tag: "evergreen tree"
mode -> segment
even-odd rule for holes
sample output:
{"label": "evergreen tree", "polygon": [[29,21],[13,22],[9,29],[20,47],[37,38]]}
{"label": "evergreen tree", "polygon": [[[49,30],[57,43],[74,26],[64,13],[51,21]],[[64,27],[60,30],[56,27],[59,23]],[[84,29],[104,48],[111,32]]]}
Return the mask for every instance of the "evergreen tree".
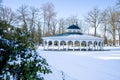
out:
{"label": "evergreen tree", "polygon": [[[34,43],[31,40],[30,35],[29,33],[25,31],[20,28],[16,28],[12,26],[11,26],[4,21],[1,21],[0,24],[0,79],[11,80],[9,79],[20,80],[43,80],[45,79],[41,76],[42,74],[51,73],[51,71],[48,65],[48,64],[45,59],[38,55],[35,49]],[[38,75],[39,74],[41,75]]]}

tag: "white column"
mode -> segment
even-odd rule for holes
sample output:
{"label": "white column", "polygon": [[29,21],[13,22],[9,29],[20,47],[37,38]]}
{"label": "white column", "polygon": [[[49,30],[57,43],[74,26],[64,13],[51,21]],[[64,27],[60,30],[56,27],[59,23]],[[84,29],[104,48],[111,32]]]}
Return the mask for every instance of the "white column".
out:
{"label": "white column", "polygon": [[64,49],[64,40],[63,42],[63,51]]}
{"label": "white column", "polygon": [[54,50],[54,41],[52,41],[52,50]]}
{"label": "white column", "polygon": [[45,51],[45,45],[46,47],[45,43],[45,40],[43,40],[43,46]]}
{"label": "white column", "polygon": [[60,41],[58,41],[58,50],[60,50]]}
{"label": "white column", "polygon": [[88,52],[88,41],[86,41],[86,49]]}
{"label": "white column", "polygon": [[102,49],[104,49],[104,41],[102,41]]}
{"label": "white column", "polygon": [[81,50],[81,42],[79,40],[80,48],[80,52]]}
{"label": "white column", "polygon": [[101,41],[101,49],[104,49],[104,43],[105,42]]}
{"label": "white column", "polygon": [[92,41],[92,52],[94,49],[94,41]]}
{"label": "white column", "polygon": [[97,41],[97,50],[99,50],[99,41]]}
{"label": "white column", "polygon": [[66,41],[66,52],[68,49],[68,41]]}
{"label": "white column", "polygon": [[96,40],[94,43],[94,50],[96,50]]}
{"label": "white column", "polygon": [[75,48],[75,41],[73,41],[73,52]]}
{"label": "white column", "polygon": [[102,42],[100,42],[100,50],[102,50]]}
{"label": "white column", "polygon": [[48,51],[49,42],[48,40],[47,43],[47,49]]}

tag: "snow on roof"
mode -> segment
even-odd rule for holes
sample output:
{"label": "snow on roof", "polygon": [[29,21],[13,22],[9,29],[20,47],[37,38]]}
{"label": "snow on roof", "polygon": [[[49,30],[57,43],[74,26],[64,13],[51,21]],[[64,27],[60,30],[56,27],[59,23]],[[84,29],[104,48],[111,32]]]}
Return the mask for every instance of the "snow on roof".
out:
{"label": "snow on roof", "polygon": [[76,34],[74,34],[70,35],[72,34],[69,35],[57,36],[43,37],[43,39],[52,40],[73,40],[77,41],[84,40],[104,40],[102,38],[91,36],[83,34],[82,35]]}
{"label": "snow on roof", "polygon": [[78,35],[82,35],[84,33],[76,32],[66,32],[66,33],[54,35],[55,36],[65,36],[77,34]]}

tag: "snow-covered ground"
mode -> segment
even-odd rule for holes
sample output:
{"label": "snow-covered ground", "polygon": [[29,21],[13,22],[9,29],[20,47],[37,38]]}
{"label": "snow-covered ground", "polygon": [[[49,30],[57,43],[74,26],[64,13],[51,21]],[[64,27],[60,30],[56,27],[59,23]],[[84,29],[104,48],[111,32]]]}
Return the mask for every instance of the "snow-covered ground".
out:
{"label": "snow-covered ground", "polygon": [[51,67],[53,73],[48,75],[45,75],[45,80],[120,80],[120,47],[106,47],[104,48],[111,51],[44,51],[41,46],[37,49],[37,51],[42,57],[46,58],[47,61]]}

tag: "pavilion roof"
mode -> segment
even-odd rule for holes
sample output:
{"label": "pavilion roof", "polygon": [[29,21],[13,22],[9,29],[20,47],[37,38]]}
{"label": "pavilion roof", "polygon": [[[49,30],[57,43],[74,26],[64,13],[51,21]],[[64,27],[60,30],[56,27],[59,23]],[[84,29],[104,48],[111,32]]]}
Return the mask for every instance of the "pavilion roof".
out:
{"label": "pavilion roof", "polygon": [[103,40],[103,38],[93,36],[77,33],[79,34],[69,34],[65,33],[67,34],[63,34],[55,36],[43,37],[43,39],[52,40],[70,40],[68,41],[73,40],[77,41],[84,40],[86,41],[87,39],[88,41],[95,40]]}
{"label": "pavilion roof", "polygon": [[[89,40],[103,40],[103,38],[92,36],[84,34],[80,32],[66,32],[66,33],[54,35],[55,36],[43,37],[43,39],[50,40],[76,40],[74,41],[78,40],[76,41],[82,40],[86,40],[84,41]],[[79,27],[75,25],[72,25],[67,28],[68,29],[81,29]]]}
{"label": "pavilion roof", "polygon": [[62,36],[75,35],[75,34],[78,35],[83,35],[83,33],[77,32],[72,33],[74,32],[66,32],[66,33],[54,35],[53,37],[56,36]]}
{"label": "pavilion roof", "polygon": [[72,25],[67,28],[68,29],[79,29],[81,28],[76,25]]}

